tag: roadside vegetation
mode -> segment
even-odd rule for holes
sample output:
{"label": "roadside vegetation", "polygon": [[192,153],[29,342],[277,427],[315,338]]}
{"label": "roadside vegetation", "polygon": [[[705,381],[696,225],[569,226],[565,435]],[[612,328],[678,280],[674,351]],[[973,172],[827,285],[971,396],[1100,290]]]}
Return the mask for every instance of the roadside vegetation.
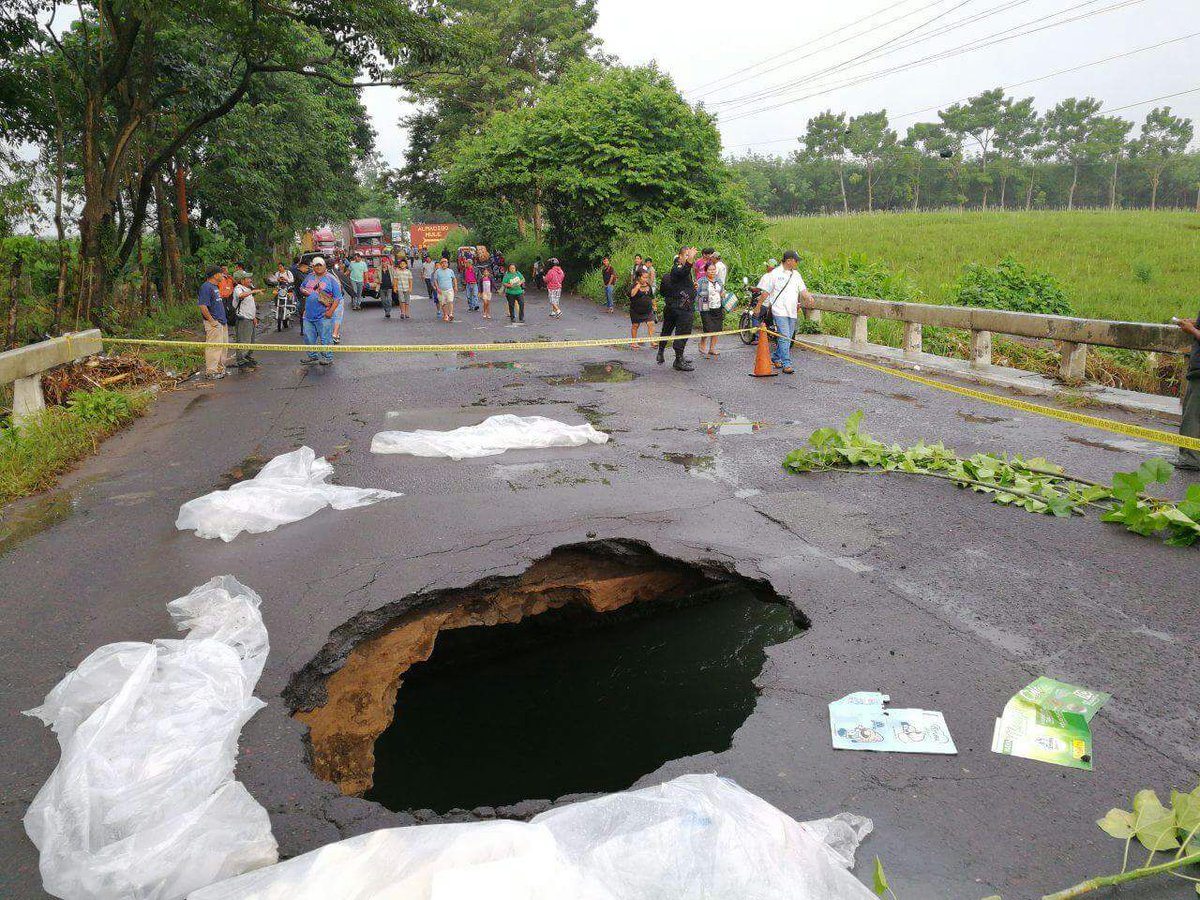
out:
{"label": "roadside vegetation", "polygon": [[1200,253],[1200,216],[1192,212],[1135,210],[1089,211],[1065,212],[928,212],[773,219],[768,228],[774,244],[798,248],[802,256],[826,259],[849,255],[865,257],[907,277],[926,302],[953,304],[965,264],[994,266],[1007,257],[1056,278],[1076,315],[1093,318],[1164,323],[1172,316],[1195,316],[1200,295],[1188,292]]}
{"label": "roadside vegetation", "polygon": [[101,441],[143,413],[149,402],[150,394],[144,391],[128,392],[98,387],[90,391],[73,392],[66,406],[52,406],[15,428],[10,422],[0,428],[0,505],[47,488],[79,459],[94,452]]}

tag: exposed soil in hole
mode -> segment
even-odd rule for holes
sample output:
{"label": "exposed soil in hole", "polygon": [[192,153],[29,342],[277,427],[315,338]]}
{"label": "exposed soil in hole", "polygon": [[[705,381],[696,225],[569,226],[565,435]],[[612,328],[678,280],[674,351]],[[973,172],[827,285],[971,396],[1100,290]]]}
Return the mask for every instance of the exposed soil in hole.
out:
{"label": "exposed soil in hole", "polygon": [[[377,766],[376,742],[398,715],[391,735],[379,744],[380,798],[393,809],[497,805],[538,792],[538,770],[548,766],[542,788],[549,794],[616,789],[678,756],[723,748],[754,706],[753,680],[762,665],[764,646],[787,639],[809,623],[765,582],[741,577],[717,562],[691,564],[662,556],[637,541],[613,540],[559,547],[518,576],[487,578],[465,588],[421,593],[355,617],[335,632],[321,654],[294,678],[284,694],[298,719],[309,726],[309,761],[315,773],[353,795],[371,790]],[[518,686],[547,681],[546,671],[570,672],[589,665],[588,685],[573,682],[579,703],[544,722],[559,736],[558,755],[580,754],[581,762],[565,773],[528,756],[523,766],[500,766],[513,734],[522,734],[523,754],[546,753],[545,734],[508,716],[508,737],[474,719],[502,701],[494,689],[505,680],[511,687],[505,700],[531,716],[538,701]],[[673,708],[699,716],[689,733],[678,723],[661,739],[647,732],[636,755],[637,737],[627,731],[617,735],[604,707],[611,702],[626,710],[643,701],[656,710],[640,727],[655,729],[654,720]],[[592,749],[578,742],[605,743],[615,736],[626,751],[593,778]],[[441,766],[473,750],[479,777]],[[395,784],[422,757],[427,777]],[[460,710],[450,696],[474,697],[475,711]],[[605,658],[610,636],[626,653]],[[413,709],[399,690],[412,679]],[[575,646],[577,655],[560,653],[564,646]],[[607,680],[613,690],[595,693]],[[496,666],[507,673],[499,683]],[[490,751],[495,766],[485,765]]]}

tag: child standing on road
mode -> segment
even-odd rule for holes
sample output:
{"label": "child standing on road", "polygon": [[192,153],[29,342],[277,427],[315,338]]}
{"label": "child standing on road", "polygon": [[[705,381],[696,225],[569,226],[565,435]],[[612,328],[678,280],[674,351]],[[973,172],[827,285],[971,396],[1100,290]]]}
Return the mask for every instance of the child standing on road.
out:
{"label": "child standing on road", "polygon": [[491,319],[490,310],[490,306],[492,291],[492,277],[489,265],[480,267],[481,279],[482,317],[485,319]]}
{"label": "child standing on road", "polygon": [[565,274],[556,258],[549,259],[550,267],[544,274],[544,282],[548,292],[551,309],[549,314],[553,318],[561,318],[562,314],[560,306],[561,300],[562,286],[565,278]]}
{"label": "child standing on road", "polygon": [[409,306],[413,282],[413,276],[406,258],[401,258],[395,271],[395,288],[400,311],[398,316],[402,319],[410,319]]}

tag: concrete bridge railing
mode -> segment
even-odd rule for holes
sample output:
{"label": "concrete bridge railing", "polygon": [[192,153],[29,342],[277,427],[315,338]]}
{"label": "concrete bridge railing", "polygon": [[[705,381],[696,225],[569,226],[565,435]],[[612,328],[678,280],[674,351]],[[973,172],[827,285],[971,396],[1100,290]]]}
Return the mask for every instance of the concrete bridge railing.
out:
{"label": "concrete bridge railing", "polygon": [[822,311],[851,315],[850,349],[866,350],[874,346],[868,343],[867,324],[871,318],[904,322],[903,357],[917,359],[922,355],[922,328],[927,325],[963,330],[970,332],[970,368],[986,369],[992,365],[992,335],[997,334],[1059,341],[1061,353],[1060,376],[1064,381],[1077,382],[1084,380],[1088,346],[1102,346],[1158,353],[1186,354],[1191,350],[1192,339],[1174,325],[1112,321],[978,308],[887,301],[831,295],[816,295],[816,309],[806,312],[806,318],[819,322]]}
{"label": "concrete bridge railing", "polygon": [[45,401],[41,385],[41,374],[48,370],[102,351],[101,331],[97,329],[84,330],[0,353],[0,386],[14,383],[13,421],[17,423],[45,408]]}

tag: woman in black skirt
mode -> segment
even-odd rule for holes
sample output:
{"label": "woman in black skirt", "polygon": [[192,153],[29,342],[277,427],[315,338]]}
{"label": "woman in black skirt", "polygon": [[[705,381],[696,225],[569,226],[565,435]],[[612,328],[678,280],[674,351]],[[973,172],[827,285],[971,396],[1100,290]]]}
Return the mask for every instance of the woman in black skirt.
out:
{"label": "woman in black skirt", "polygon": [[[716,263],[709,262],[705,265],[697,284],[697,303],[704,333],[720,332],[723,328],[724,312],[723,304],[724,296],[724,286],[717,277]],[[720,355],[716,347],[717,337],[700,337],[699,342],[699,354],[714,358]]]}
{"label": "woman in black skirt", "polygon": [[[650,276],[647,270],[643,268],[638,273],[636,280],[630,289],[630,301],[631,337],[636,340],[638,336],[639,326],[645,324],[649,341],[653,346],[654,328],[654,307],[653,292],[650,286]],[[641,349],[642,345],[640,342],[630,345],[634,348]]]}

